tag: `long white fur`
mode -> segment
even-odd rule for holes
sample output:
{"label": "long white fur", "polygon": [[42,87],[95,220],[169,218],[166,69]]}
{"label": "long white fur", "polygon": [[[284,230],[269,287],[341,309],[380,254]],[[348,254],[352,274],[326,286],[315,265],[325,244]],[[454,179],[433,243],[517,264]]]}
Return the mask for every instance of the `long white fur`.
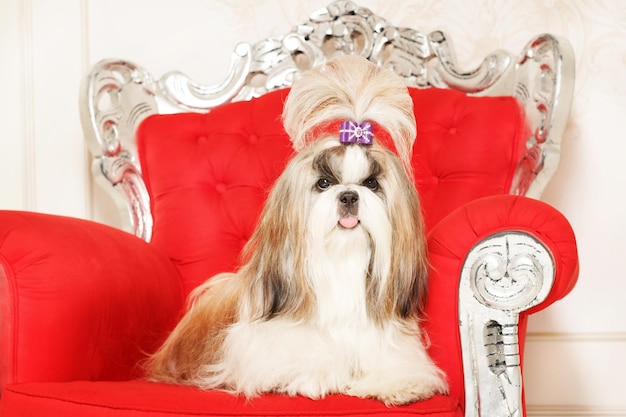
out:
{"label": "long white fur", "polygon": [[[378,399],[388,404],[403,404],[447,392],[445,376],[427,355],[416,314],[403,312],[395,303],[402,295],[394,294],[394,288],[404,288],[393,280],[414,279],[393,274],[397,245],[408,248],[402,262],[424,257],[421,247],[420,222],[405,227],[416,236],[406,236],[394,221],[420,215],[416,195],[402,164],[389,152],[379,146],[341,145],[335,136],[324,133],[313,142],[298,132],[338,116],[358,120],[359,115],[376,116],[378,124],[389,127],[400,153],[410,151],[415,131],[412,111],[406,111],[407,95],[399,81],[357,59],[336,60],[312,77],[304,77],[305,88],[294,87],[286,106],[285,123],[299,152],[289,164],[271,194],[253,241],[251,259],[238,273],[214,278],[195,292],[189,311],[164,345],[151,359],[151,374],[154,379],[225,390],[253,397],[267,391],[319,398],[334,392]],[[314,170],[314,158],[328,151],[336,151],[338,181],[325,191],[314,188],[320,174]],[[358,194],[358,226],[348,230],[339,225],[339,197],[345,190]],[[339,101],[341,110],[329,105],[320,112],[317,108],[323,94],[346,95],[350,104]],[[384,168],[379,176],[380,190],[368,189],[363,181],[371,175],[374,164]],[[269,285],[271,277],[262,275],[267,262],[277,262],[268,269],[288,276],[283,281],[275,280],[279,290]],[[343,84],[335,82],[332,91],[323,89],[329,79],[346,81],[346,77],[356,79]],[[263,252],[266,246],[281,248],[281,256]],[[268,303],[268,296],[287,303],[281,307]],[[313,100],[307,95],[314,90],[326,91]],[[218,323],[207,329],[202,320]],[[215,319],[221,312],[232,319]],[[376,291],[367,287],[376,279]],[[424,273],[405,268],[410,273]]]}

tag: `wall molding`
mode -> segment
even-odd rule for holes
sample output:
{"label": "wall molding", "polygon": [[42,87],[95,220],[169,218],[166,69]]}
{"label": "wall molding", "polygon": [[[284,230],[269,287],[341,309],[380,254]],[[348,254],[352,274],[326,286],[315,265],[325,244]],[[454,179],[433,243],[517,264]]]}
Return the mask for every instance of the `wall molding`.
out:
{"label": "wall molding", "polygon": [[616,408],[597,406],[584,406],[579,407],[565,406],[537,406],[527,405],[527,416],[530,417],[626,417],[626,408]]}
{"label": "wall molding", "polygon": [[528,417],[626,417],[626,402],[618,376],[626,374],[626,365],[620,359],[626,349],[626,332],[616,332],[535,333],[529,333],[526,339],[526,359],[524,372]]}
{"label": "wall molding", "polygon": [[626,332],[587,333],[571,333],[529,332],[526,337],[526,342],[534,343],[548,342],[571,343],[578,343],[582,342],[595,343],[626,343]]}

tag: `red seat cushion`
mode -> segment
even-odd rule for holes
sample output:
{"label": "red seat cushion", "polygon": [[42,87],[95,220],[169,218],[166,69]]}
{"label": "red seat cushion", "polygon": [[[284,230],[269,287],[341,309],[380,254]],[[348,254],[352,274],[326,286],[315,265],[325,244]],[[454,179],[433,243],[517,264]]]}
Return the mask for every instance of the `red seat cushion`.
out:
{"label": "red seat cushion", "polygon": [[79,382],[11,385],[5,390],[4,407],[0,412],[4,415],[40,415],[43,409],[47,417],[82,416],[80,417],[145,415],[156,416],[337,416],[410,416],[459,417],[463,415],[457,399],[445,396],[438,396],[406,406],[388,407],[378,401],[339,395],[333,395],[316,401],[302,397],[290,397],[278,395],[266,395],[251,400],[216,391],[201,391],[191,387],[152,383],[140,380],[123,382]]}

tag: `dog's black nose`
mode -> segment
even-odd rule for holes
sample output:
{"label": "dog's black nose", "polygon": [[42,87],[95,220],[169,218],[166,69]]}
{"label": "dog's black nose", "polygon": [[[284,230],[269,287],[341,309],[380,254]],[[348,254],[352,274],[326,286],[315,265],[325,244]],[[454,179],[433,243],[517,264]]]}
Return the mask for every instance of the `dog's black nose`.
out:
{"label": "dog's black nose", "polygon": [[349,210],[357,205],[359,198],[358,194],[356,192],[352,191],[343,191],[339,196],[339,200],[341,204],[345,209]]}

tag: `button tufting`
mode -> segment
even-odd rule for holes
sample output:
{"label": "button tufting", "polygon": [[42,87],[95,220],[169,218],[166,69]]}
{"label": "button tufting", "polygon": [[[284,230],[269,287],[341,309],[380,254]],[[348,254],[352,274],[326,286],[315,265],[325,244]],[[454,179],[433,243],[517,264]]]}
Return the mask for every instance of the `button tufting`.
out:
{"label": "button tufting", "polygon": [[208,140],[208,138],[206,136],[202,135],[197,137],[197,143],[199,144],[203,144],[207,142]]}
{"label": "button tufting", "polygon": [[226,184],[222,183],[217,183],[215,186],[216,191],[221,194],[225,192],[227,189],[227,188]]}
{"label": "button tufting", "polygon": [[455,135],[457,132],[457,128],[455,127],[451,127],[450,129],[449,127],[448,133],[451,135]]}
{"label": "button tufting", "polygon": [[250,144],[254,144],[258,142],[259,138],[256,134],[252,134],[248,136],[248,141]]}

